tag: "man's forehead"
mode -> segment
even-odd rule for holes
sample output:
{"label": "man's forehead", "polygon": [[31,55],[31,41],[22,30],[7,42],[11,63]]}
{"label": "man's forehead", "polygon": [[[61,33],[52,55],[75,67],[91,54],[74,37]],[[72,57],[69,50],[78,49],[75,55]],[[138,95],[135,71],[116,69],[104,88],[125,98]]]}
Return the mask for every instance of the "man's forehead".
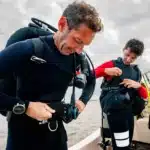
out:
{"label": "man's forehead", "polygon": [[129,54],[135,57],[137,57],[137,55],[132,51],[133,50],[129,47],[125,49],[127,54]]}
{"label": "man's forehead", "polygon": [[85,25],[80,25],[78,28],[74,29],[73,36],[79,40],[80,40],[84,43],[86,44],[91,42],[91,41],[94,37],[95,36],[95,32],[94,32],[89,28]]}

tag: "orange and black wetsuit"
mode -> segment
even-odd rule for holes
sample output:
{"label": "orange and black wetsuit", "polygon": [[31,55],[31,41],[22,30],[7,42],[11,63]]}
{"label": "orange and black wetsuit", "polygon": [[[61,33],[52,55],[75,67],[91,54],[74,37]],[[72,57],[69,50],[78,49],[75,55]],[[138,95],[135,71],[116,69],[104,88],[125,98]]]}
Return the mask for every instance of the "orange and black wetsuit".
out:
{"label": "orange and black wetsuit", "polygon": [[[107,113],[107,117],[109,126],[110,133],[111,133],[113,148],[113,150],[129,150],[133,135],[134,121],[133,113],[132,112],[132,108],[130,104],[129,107],[125,109],[121,110],[113,111],[110,112],[112,113]],[[114,61],[109,61],[99,66],[95,69],[96,74],[96,78],[103,77],[107,81],[109,81],[113,78],[105,73],[105,68],[110,68],[115,67]],[[145,99],[149,96],[148,95],[146,88],[143,86],[141,86],[137,91],[138,95],[144,99]],[[101,102],[101,98],[100,96],[100,100]],[[129,76],[128,72],[127,73]],[[128,65],[127,67],[129,67]]]}
{"label": "orange and black wetsuit", "polygon": [[[106,62],[99,66],[95,69],[96,77],[96,78],[103,77],[108,80],[112,79],[112,77],[107,75],[104,70],[106,69],[104,68],[110,68],[114,67],[114,65],[113,61],[110,61]],[[143,86],[141,86],[138,90],[140,96],[144,99],[145,99],[149,96],[148,95],[146,88]]]}

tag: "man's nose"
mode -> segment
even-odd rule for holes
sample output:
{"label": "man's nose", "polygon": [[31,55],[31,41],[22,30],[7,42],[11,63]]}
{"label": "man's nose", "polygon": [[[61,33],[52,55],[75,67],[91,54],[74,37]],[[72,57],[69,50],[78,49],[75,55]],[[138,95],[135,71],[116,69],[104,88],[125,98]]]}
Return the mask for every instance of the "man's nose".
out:
{"label": "man's nose", "polygon": [[84,46],[77,46],[79,47],[75,48],[75,52],[79,54],[82,53]]}
{"label": "man's nose", "polygon": [[129,57],[127,58],[127,62],[131,62],[132,59]]}

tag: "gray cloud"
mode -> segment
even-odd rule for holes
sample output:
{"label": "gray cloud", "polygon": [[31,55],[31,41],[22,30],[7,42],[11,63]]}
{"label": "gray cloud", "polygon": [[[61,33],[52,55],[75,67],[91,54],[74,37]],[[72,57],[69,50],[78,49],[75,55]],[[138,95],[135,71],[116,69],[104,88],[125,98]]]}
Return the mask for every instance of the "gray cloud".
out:
{"label": "gray cloud", "polygon": [[[86,48],[93,61],[95,66],[99,65],[105,61],[116,58],[121,55],[122,49],[127,40],[134,37],[138,38],[144,41],[146,49],[144,55],[146,56],[141,58],[137,61],[143,71],[149,70],[149,60],[150,38],[149,34],[150,28],[150,1],[148,0],[85,0],[89,3],[96,7],[104,23],[104,32],[97,35],[92,44]],[[53,1],[45,0],[40,1],[34,0],[31,1],[27,0],[15,0],[15,4],[13,0],[0,0],[0,17],[1,21],[0,28],[0,42],[1,40],[0,48],[3,48],[8,38],[13,32],[19,28],[27,25],[31,17],[37,17],[43,19],[51,24],[56,25],[59,17],[66,6],[74,0],[57,0]]]}

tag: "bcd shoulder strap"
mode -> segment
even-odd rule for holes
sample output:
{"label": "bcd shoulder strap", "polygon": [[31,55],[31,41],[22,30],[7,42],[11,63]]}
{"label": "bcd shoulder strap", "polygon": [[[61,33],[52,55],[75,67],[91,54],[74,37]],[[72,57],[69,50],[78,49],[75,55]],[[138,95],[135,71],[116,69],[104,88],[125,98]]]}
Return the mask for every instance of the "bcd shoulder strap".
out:
{"label": "bcd shoulder strap", "polygon": [[32,41],[34,48],[35,55],[38,57],[43,58],[44,47],[44,43],[42,41],[40,37],[38,38],[33,38]]}
{"label": "bcd shoulder strap", "polygon": [[137,75],[137,82],[140,82],[142,78],[142,74],[138,66],[139,65],[130,65],[132,66],[135,71],[136,69]]}

